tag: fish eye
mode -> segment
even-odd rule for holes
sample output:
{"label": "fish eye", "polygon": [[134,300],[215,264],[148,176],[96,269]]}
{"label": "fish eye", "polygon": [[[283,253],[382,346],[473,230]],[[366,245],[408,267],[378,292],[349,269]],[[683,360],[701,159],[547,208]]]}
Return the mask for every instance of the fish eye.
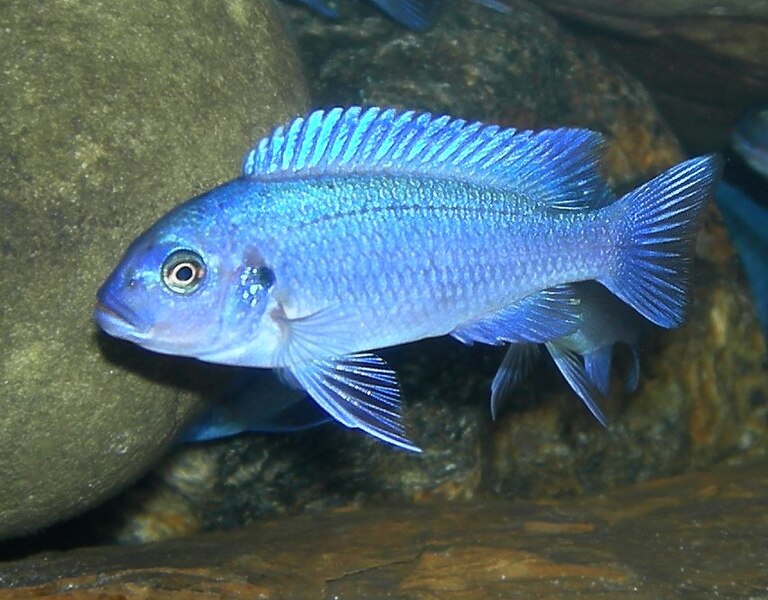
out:
{"label": "fish eye", "polygon": [[206,268],[202,258],[197,253],[187,250],[176,250],[166,258],[162,266],[162,275],[164,284],[174,293],[188,295],[198,289],[206,272]]}

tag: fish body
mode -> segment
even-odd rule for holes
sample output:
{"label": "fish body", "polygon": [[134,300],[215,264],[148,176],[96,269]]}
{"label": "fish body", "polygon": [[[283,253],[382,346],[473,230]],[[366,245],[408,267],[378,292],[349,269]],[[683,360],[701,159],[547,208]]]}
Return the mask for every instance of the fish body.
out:
{"label": "fish body", "polygon": [[[546,217],[531,210],[524,196],[517,197],[469,183],[437,180],[426,185],[419,179],[363,175],[271,183],[243,180],[221,190],[225,197],[238,197],[227,220],[238,225],[241,236],[237,246],[258,248],[259,260],[279,275],[273,290],[271,311],[307,330],[322,329],[323,355],[338,356],[448,334],[468,324],[530,295],[566,282],[598,277],[615,249],[608,215],[561,213]],[[236,340],[223,353],[206,356],[245,366],[290,367],[297,358],[282,354],[282,334],[277,328],[251,342]],[[569,258],[558,268],[541,268],[540,252]],[[255,232],[249,224],[261,223]],[[600,240],[586,245],[585,239]]]}
{"label": "fish body", "polygon": [[183,355],[226,364],[280,369],[286,379],[303,389],[336,420],[406,449],[418,449],[403,433],[396,376],[372,350],[448,333],[464,343],[542,343],[576,333],[582,320],[575,281],[596,280],[661,327],[675,327],[683,322],[691,247],[700,212],[718,172],[714,157],[700,157],[678,165],[620,199],[615,200],[596,168],[602,147],[601,135],[585,130],[518,131],[421,113],[355,108],[315,112],[278,129],[246,156],[241,177],[178,206],[139,237],[99,291],[95,319],[106,332],[159,352]]}
{"label": "fish body", "polygon": [[[415,31],[421,31],[430,27],[436,19],[441,6],[441,0],[370,0],[375,5],[394,20]],[[327,17],[337,17],[337,12],[324,0],[296,0],[302,3]],[[500,0],[476,0],[477,2],[500,12],[509,12],[510,8]]]}
{"label": "fish body", "polygon": [[[631,362],[626,381],[627,391],[634,391],[638,385],[640,368],[638,345],[640,336],[652,326],[648,321],[602,286],[593,281],[585,281],[574,284],[579,301],[582,320],[577,330],[566,336],[545,342],[545,346],[556,365],[573,389],[600,423],[605,425],[607,421],[599,406],[599,397],[608,394],[614,346],[619,343],[627,344],[631,352]],[[494,417],[498,414],[499,408],[511,389],[517,385],[530,371],[539,355],[540,344],[511,344],[491,386],[491,412]]]}

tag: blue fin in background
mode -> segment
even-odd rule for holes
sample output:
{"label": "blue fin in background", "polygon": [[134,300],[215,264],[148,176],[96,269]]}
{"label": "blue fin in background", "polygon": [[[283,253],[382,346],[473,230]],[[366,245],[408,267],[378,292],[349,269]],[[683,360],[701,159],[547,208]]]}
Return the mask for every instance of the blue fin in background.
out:
{"label": "blue fin in background", "polygon": [[479,4],[496,11],[505,14],[511,14],[511,7],[502,0],[474,0]]}
{"label": "blue fin in background", "polygon": [[422,31],[433,25],[438,15],[441,4],[441,0],[372,0],[378,7],[396,21],[409,28],[415,31]]}
{"label": "blue fin in background", "polygon": [[466,344],[477,342],[493,345],[497,345],[507,342],[542,342],[571,334],[577,329],[581,322],[578,296],[571,285],[566,284],[531,295],[516,303],[482,319],[462,325],[451,332],[452,336]]}
{"label": "blue fin in background", "polygon": [[723,219],[735,245],[749,282],[764,338],[768,339],[768,205],[760,204],[737,188],[722,181],[716,188],[716,203],[722,214]]}
{"label": "blue fin in background", "polygon": [[613,345],[599,347],[593,351],[583,355],[584,367],[588,378],[602,395],[607,395],[610,387],[611,369],[613,353]]}
{"label": "blue fin in background", "polygon": [[338,17],[338,13],[334,9],[330,7],[326,1],[322,0],[295,0],[296,2],[301,3],[307,6],[321,14],[326,17],[330,18],[334,18]]}
{"label": "blue fin in background", "polygon": [[[370,0],[384,12],[402,25],[415,31],[422,31],[433,25],[438,15],[442,0]],[[333,18],[338,16],[337,12],[329,6],[325,0],[295,0],[315,10],[326,17]],[[510,7],[501,0],[476,0],[477,3],[502,13],[507,13],[511,11]]]}
{"label": "blue fin in background", "polygon": [[743,115],[736,124],[731,133],[731,144],[733,148],[753,170],[768,179],[768,107],[762,106]]}
{"label": "blue fin in background", "polygon": [[639,344],[636,342],[628,345],[631,355],[630,365],[625,380],[625,390],[630,393],[635,391],[639,385],[640,373],[640,361]]}
{"label": "blue fin in background", "polygon": [[289,388],[281,384],[273,373],[267,370],[245,369],[241,375],[236,378],[222,399],[212,403],[195,421],[182,432],[178,440],[182,443],[207,441],[231,436],[246,432],[278,433],[305,430],[328,422],[332,419],[302,391]]}
{"label": "blue fin in background", "polygon": [[612,292],[653,323],[665,328],[679,327],[685,320],[688,297],[690,263],[693,259],[693,244],[704,205],[713,192],[720,172],[720,162],[713,154],[688,160],[673,167],[629,193],[612,205],[611,210],[617,211],[616,222],[626,224],[620,243],[623,253],[610,276],[599,280]]}
{"label": "blue fin in background", "polygon": [[536,132],[501,128],[444,116],[391,109],[351,107],[316,111],[278,128],[265,138],[245,157],[242,170],[243,176],[263,180],[284,180],[310,176],[322,177],[344,175],[380,175],[440,178],[501,187],[540,201],[542,206],[556,210],[581,210],[605,204],[613,195],[600,173],[598,163],[605,147],[602,134],[583,129],[566,128]]}
{"label": "blue fin in background", "polygon": [[361,429],[379,439],[409,451],[422,452],[406,436],[402,422],[399,387],[395,374],[379,356],[363,353],[332,359],[320,359],[290,367],[290,372],[309,395],[334,418],[348,427]]}
{"label": "blue fin in background", "polygon": [[[594,351],[583,355],[585,369],[589,379],[603,396],[608,395],[610,387],[611,369],[613,353],[613,345],[601,347]],[[627,393],[635,392],[639,384],[640,368],[639,348],[637,343],[627,343],[630,353],[630,363],[625,378],[624,386]]]}
{"label": "blue fin in background", "polygon": [[[535,344],[511,344],[491,384],[491,414],[495,420],[501,406],[513,388],[519,384],[522,380],[532,369],[539,356],[539,346]],[[577,353],[562,347],[556,343],[549,342],[545,344],[556,365],[571,387],[599,422],[605,427],[607,420],[597,402],[599,391],[587,372],[581,357]]]}

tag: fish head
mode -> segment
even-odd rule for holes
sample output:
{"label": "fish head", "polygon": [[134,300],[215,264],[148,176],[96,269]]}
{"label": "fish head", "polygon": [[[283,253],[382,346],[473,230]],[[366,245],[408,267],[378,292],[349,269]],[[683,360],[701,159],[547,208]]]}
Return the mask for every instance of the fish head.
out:
{"label": "fish head", "polygon": [[206,356],[220,354],[230,348],[235,338],[253,340],[266,306],[266,301],[273,279],[270,271],[257,263],[243,264],[243,253],[234,251],[235,239],[232,222],[224,218],[215,204],[202,197],[178,207],[163,217],[135,240],[128,248],[117,266],[97,292],[98,301],[94,311],[94,318],[99,327],[112,336],[133,342],[145,348],[161,353],[200,358],[207,360]]}

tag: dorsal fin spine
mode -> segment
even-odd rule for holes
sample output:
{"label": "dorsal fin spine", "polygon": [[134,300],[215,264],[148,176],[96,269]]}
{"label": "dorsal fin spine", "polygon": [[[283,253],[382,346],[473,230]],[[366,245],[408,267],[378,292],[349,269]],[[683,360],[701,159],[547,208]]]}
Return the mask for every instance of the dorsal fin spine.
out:
{"label": "dorsal fin spine", "polygon": [[324,156],[325,152],[332,142],[332,139],[329,139],[333,131],[341,117],[342,111],[339,107],[330,111],[328,119],[323,121],[317,138],[315,142],[315,151],[309,166],[313,168],[319,165]]}
{"label": "dorsal fin spine", "polygon": [[426,113],[388,109],[351,107],[347,109],[335,108],[328,111],[316,111],[275,130],[271,136],[262,140],[246,158],[243,168],[243,175],[264,179],[330,175],[401,175],[445,178],[510,189],[526,195],[535,204],[558,210],[581,210],[606,204],[614,199],[597,168],[603,137],[585,129],[561,129],[536,132],[522,131]]}
{"label": "dorsal fin spine", "polygon": [[288,129],[288,138],[291,145],[290,152],[290,156],[283,160],[283,170],[295,172],[302,161],[302,145],[298,141],[303,138],[307,131],[307,125],[308,119],[304,119],[300,121],[295,120]]}
{"label": "dorsal fin spine", "polygon": [[[301,127],[297,135],[298,152],[295,155],[295,160],[292,166],[291,170],[295,172],[299,171],[312,163],[312,156],[316,146],[319,134],[318,125],[321,121],[323,116],[316,112],[310,115],[305,119],[302,120]],[[308,141],[303,144],[298,141],[303,139]]]}

